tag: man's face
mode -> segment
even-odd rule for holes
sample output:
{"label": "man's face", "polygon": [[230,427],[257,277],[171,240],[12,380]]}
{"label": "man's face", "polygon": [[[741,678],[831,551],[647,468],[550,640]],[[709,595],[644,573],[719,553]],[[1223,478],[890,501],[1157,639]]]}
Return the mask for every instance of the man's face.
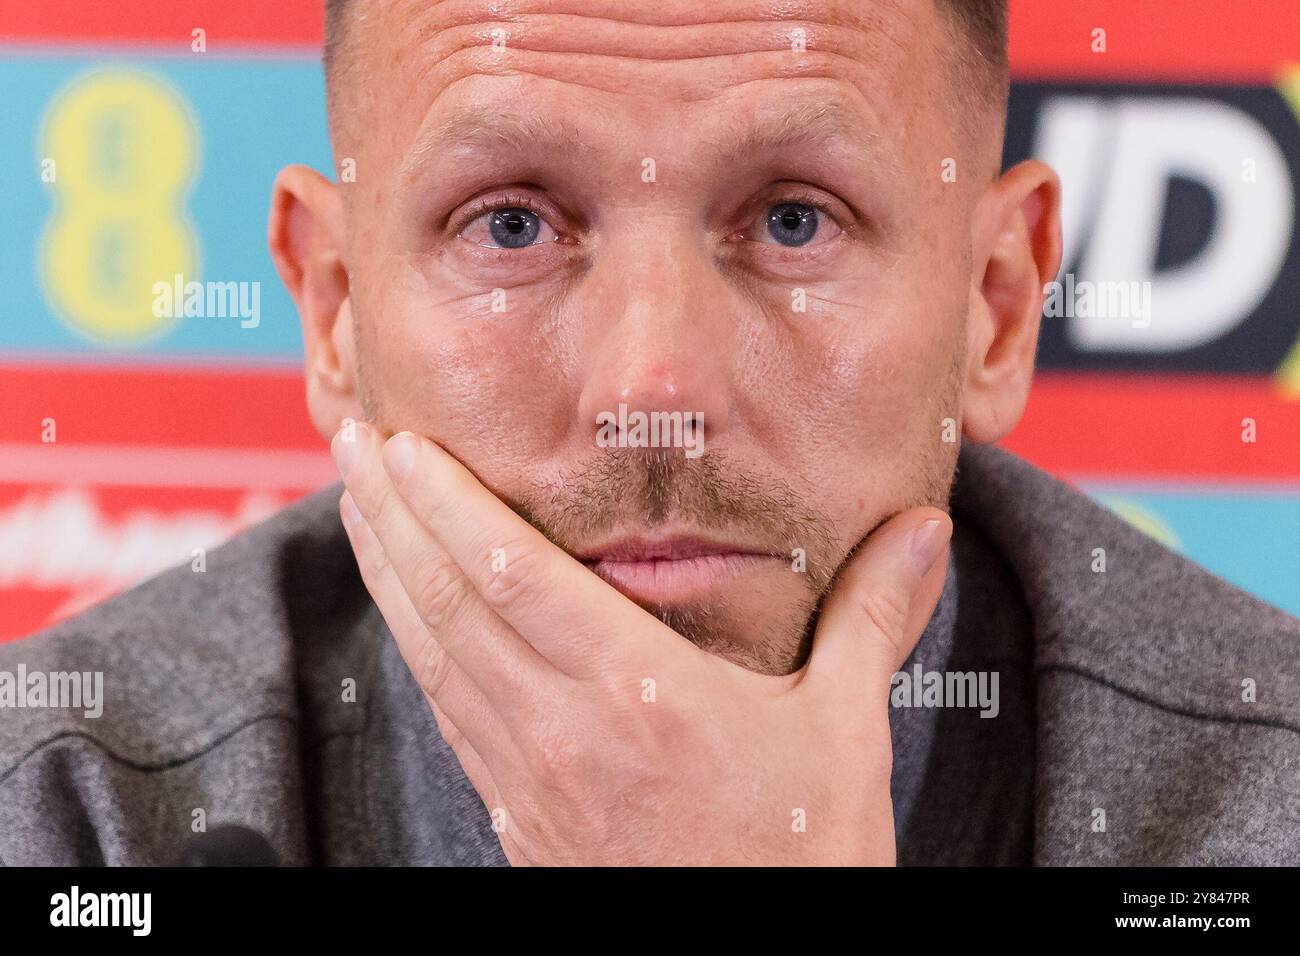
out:
{"label": "man's face", "polygon": [[[961,420],[961,367],[970,289],[970,191],[960,180],[965,149],[956,116],[946,22],[930,0],[852,0],[775,5],[753,0],[511,4],[508,18],[497,3],[364,0],[366,17],[351,24],[350,114],[334,119],[337,159],[355,158],[357,177],[346,189],[346,263],[360,383],[367,415],[386,431],[411,430],[434,438],[564,548],[699,645],[757,671],[786,674],[801,664],[818,597],[853,548],[886,517],[918,503],[946,504],[958,445],[943,441],[944,419]],[[630,430],[617,442],[620,406],[631,413],[679,412],[704,422],[690,447],[639,447]],[[958,184],[942,176],[946,158],[958,158]]]}

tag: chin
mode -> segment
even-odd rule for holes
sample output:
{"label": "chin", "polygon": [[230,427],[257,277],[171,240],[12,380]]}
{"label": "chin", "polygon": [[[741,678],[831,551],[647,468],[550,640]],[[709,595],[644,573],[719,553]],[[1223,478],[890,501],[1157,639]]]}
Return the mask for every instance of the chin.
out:
{"label": "chin", "polygon": [[806,660],[817,601],[809,589],[790,572],[787,564],[782,572],[739,579],[691,601],[661,602],[627,594],[632,600],[700,649],[756,673],[786,675],[798,670]]}

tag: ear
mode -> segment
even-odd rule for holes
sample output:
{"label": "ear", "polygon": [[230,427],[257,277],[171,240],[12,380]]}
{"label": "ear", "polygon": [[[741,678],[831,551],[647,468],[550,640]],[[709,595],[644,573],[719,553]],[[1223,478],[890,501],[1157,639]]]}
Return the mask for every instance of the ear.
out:
{"label": "ear", "polygon": [[314,426],[327,442],[337,433],[344,418],[364,420],[357,385],[348,275],[343,257],[345,230],[342,198],[337,187],[309,166],[290,166],[281,171],[274,184],[268,227],[268,244],[278,272],[296,304],[302,326],[306,363],[307,404]]}
{"label": "ear", "polygon": [[1047,283],[1056,280],[1062,252],[1059,178],[1049,166],[1032,160],[1017,165],[989,187],[978,202],[973,222],[973,275],[967,337],[967,351],[963,413],[963,434],[972,441],[986,443],[998,441],[1013,429],[1023,413],[1032,380],[1038,335]]}

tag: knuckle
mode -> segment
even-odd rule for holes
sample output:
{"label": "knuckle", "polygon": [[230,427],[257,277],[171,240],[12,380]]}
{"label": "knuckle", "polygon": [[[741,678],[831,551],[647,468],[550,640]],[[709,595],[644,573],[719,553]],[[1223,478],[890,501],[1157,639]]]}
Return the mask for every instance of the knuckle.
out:
{"label": "knuckle", "polygon": [[553,723],[544,728],[535,736],[532,751],[532,770],[539,783],[551,789],[562,789],[566,781],[572,778],[582,759],[579,736],[565,724]]}
{"label": "knuckle", "polygon": [[481,591],[484,598],[494,609],[523,606],[540,585],[539,578],[541,571],[536,553],[529,546],[520,545],[506,545],[503,549],[508,558],[500,570],[488,571]]}
{"label": "knuckle", "polygon": [[431,710],[434,716],[439,735],[459,758],[467,745],[466,738],[432,697],[428,697]]}
{"label": "knuckle", "polygon": [[446,743],[454,752],[458,752],[465,743],[465,738],[460,732],[440,710],[434,714],[439,734]]}
{"label": "knuckle", "polygon": [[427,695],[435,700],[439,699],[445,688],[452,671],[452,662],[436,639],[429,638],[422,649],[416,682]]}
{"label": "knuckle", "polygon": [[417,609],[426,626],[433,628],[439,627],[456,614],[465,597],[465,586],[457,570],[445,563],[438,563],[421,573],[415,597]]}
{"label": "knuckle", "polygon": [[860,592],[857,603],[860,611],[869,623],[894,645],[898,645],[907,621],[909,610],[909,603],[906,597],[890,589],[878,589]]}
{"label": "knuckle", "polygon": [[365,553],[358,556],[358,562],[365,578],[376,581],[388,572],[390,564],[386,551],[377,540],[372,542],[372,546],[365,549]]}
{"label": "knuckle", "polygon": [[644,678],[636,675],[650,673],[650,668],[630,668],[617,661],[594,661],[594,671],[586,678],[604,709],[610,714],[622,716],[631,715],[640,715],[645,705],[644,698],[646,687]]}

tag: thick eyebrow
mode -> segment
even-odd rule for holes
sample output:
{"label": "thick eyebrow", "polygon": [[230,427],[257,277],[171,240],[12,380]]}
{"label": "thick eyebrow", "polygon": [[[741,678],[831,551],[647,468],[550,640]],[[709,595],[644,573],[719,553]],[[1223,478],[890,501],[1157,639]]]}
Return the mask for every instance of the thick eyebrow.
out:
{"label": "thick eyebrow", "polygon": [[455,149],[468,151],[493,149],[533,156],[548,149],[560,150],[569,155],[580,155],[589,151],[590,146],[581,132],[563,117],[544,120],[534,114],[518,113],[486,113],[480,109],[461,109],[420,136],[409,152],[402,166],[402,175],[410,174],[423,165],[429,153]]}
{"label": "thick eyebrow", "polygon": [[[562,116],[543,119],[535,114],[511,112],[486,112],[481,109],[463,108],[421,133],[402,164],[401,175],[410,176],[424,165],[429,155],[455,151],[495,151],[533,157],[549,153],[573,157],[593,155],[594,148],[579,128]],[[898,158],[880,147],[881,136],[843,103],[831,102],[803,103],[709,135],[706,143],[712,155],[735,163],[755,155],[769,155],[797,147],[829,149],[832,145],[865,147],[873,151],[872,164],[886,172],[898,172]]]}
{"label": "thick eyebrow", "polygon": [[798,146],[827,143],[838,140],[850,143],[863,143],[874,146],[879,142],[880,136],[837,102],[799,104],[784,111],[763,116],[756,122],[711,138],[710,143],[718,153],[727,153],[742,156],[761,151],[772,151]]}

